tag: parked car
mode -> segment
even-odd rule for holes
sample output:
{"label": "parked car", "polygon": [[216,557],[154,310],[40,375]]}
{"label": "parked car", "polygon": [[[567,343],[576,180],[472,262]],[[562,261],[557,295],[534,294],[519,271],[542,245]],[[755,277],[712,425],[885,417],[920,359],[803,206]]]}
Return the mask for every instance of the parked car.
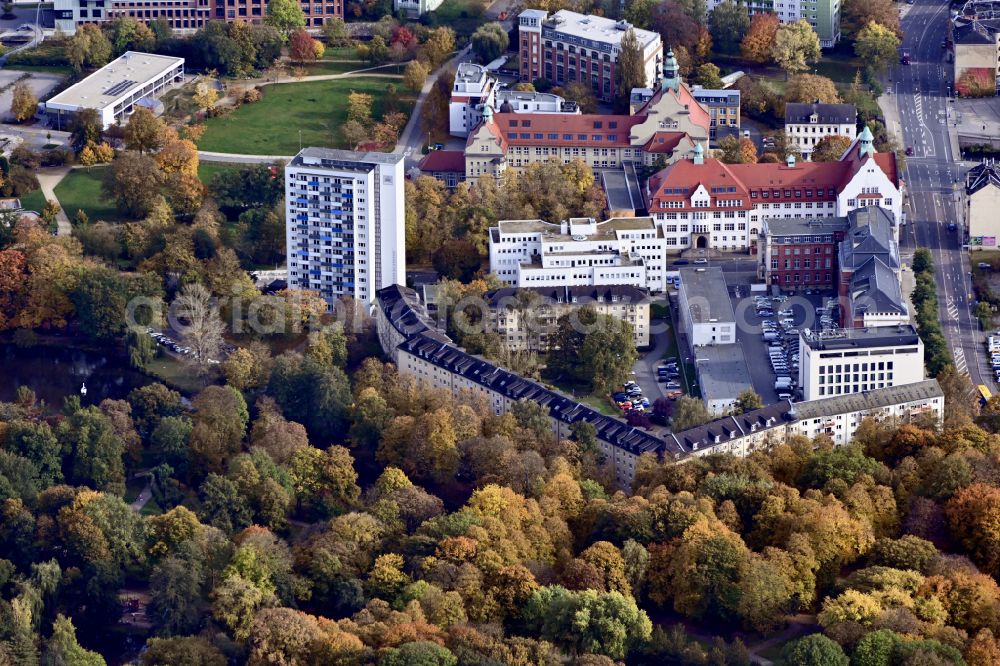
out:
{"label": "parked car", "polygon": [[698,258],[693,261],[694,264],[699,265],[707,264],[709,259],[705,258]]}

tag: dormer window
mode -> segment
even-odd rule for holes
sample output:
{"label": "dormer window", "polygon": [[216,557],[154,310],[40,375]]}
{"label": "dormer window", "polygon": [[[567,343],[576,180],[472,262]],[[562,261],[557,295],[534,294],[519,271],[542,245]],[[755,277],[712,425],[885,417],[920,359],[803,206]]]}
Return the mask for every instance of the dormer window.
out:
{"label": "dormer window", "polygon": [[819,122],[818,114],[814,113],[809,117],[809,121],[811,124],[815,124]]}

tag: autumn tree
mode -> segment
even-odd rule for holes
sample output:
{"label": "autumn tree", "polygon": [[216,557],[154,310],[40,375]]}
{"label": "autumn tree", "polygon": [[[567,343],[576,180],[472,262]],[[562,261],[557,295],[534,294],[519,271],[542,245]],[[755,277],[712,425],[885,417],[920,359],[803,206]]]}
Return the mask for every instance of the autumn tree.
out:
{"label": "autumn tree", "polygon": [[740,45],[741,54],[743,58],[755,63],[762,64],[771,60],[776,36],[780,23],[778,18],[775,14],[768,12],[761,12],[753,15],[747,32]]}
{"label": "autumn tree", "polygon": [[182,343],[192,350],[192,355],[200,367],[207,367],[210,360],[218,358],[223,341],[222,336],[225,328],[211,294],[205,287],[197,283],[192,283],[184,287],[171,305],[172,318],[181,334]]}
{"label": "autumn tree", "polygon": [[33,118],[37,112],[38,108],[38,100],[27,83],[20,81],[14,84],[12,93],[11,110],[11,114],[16,122],[20,123]]}
{"label": "autumn tree", "polygon": [[160,190],[160,174],[158,165],[152,157],[135,153],[124,153],[115,160],[105,174],[102,187],[104,194],[114,201],[119,211],[133,219],[143,218],[149,213]]}
{"label": "autumn tree", "polygon": [[814,634],[786,644],[782,652],[782,663],[793,664],[804,666],[848,666],[850,661],[839,644],[821,634]]}
{"label": "autumn tree", "polygon": [[94,68],[101,67],[110,61],[112,54],[112,45],[97,24],[88,23],[80,26],[69,40],[66,49],[67,58],[75,71],[79,72],[86,68]]}
{"label": "autumn tree", "polygon": [[[697,69],[697,73],[695,78],[695,82],[705,88],[718,89],[724,87],[720,76],[721,72],[719,68],[712,63],[704,63]],[[729,4],[733,3],[729,0]]]}
{"label": "autumn tree", "polygon": [[820,139],[813,148],[809,158],[816,162],[831,162],[839,160],[851,143],[851,138],[839,135],[828,135]]}
{"label": "autumn tree", "polygon": [[627,109],[632,88],[640,88],[646,86],[646,75],[642,47],[634,30],[630,28],[622,36],[618,58],[615,69],[616,106],[620,109]]}
{"label": "autumn tree", "polygon": [[721,51],[725,53],[735,53],[739,48],[741,43],[747,35],[750,28],[751,22],[746,5],[736,3],[731,0],[726,0],[714,8],[709,15],[709,29],[714,43],[718,45]]}
{"label": "autumn tree", "polygon": [[687,396],[683,396],[675,402],[671,423],[672,428],[676,433],[707,422],[711,420],[711,416],[704,404],[701,400]]}
{"label": "autumn tree", "polygon": [[323,46],[321,42],[312,38],[304,28],[299,28],[292,33],[289,42],[289,55],[292,60],[301,63],[312,62],[323,56]]}
{"label": "autumn tree", "polygon": [[140,106],[135,109],[124,129],[124,139],[126,148],[142,153],[153,152],[162,148],[168,137],[168,129],[165,123],[154,115],[149,109]]}
{"label": "autumn tree", "polygon": [[595,392],[604,393],[626,381],[637,357],[631,323],[598,313],[589,306],[559,318],[556,331],[549,338],[548,370],[555,376],[568,376],[577,381],[590,385]]}
{"label": "autumn tree", "polygon": [[421,61],[414,59],[408,63],[404,70],[403,77],[403,85],[413,92],[419,92],[422,88],[429,74],[429,70],[426,64]]}
{"label": "autumn tree", "polygon": [[804,73],[791,77],[786,86],[785,99],[789,102],[796,102],[811,103],[817,101],[821,103],[840,103],[841,99],[834,82],[829,78],[819,75]]}
{"label": "autumn tree", "polygon": [[891,0],[845,0],[842,6],[842,15],[841,26],[844,38],[848,40],[854,40],[861,31],[870,23],[875,23],[889,29],[898,37],[902,36],[899,13],[896,3]]}
{"label": "autumn tree", "polygon": [[509,43],[507,32],[501,24],[496,22],[482,24],[473,34],[471,38],[472,50],[480,63],[487,64],[498,58],[507,50]]}
{"label": "autumn tree", "polygon": [[854,46],[856,55],[860,58],[875,72],[882,72],[895,62],[900,43],[900,39],[894,31],[874,21],[870,21],[857,33]]}
{"label": "autumn tree", "polygon": [[277,29],[287,38],[290,33],[297,29],[305,27],[306,23],[305,16],[299,3],[294,0],[269,0],[267,4],[267,10],[264,23]]}
{"label": "autumn tree", "polygon": [[945,506],[951,531],[974,560],[989,573],[995,576],[1000,572],[1000,489],[994,486],[981,483],[975,483],[959,490]]}
{"label": "autumn tree", "polygon": [[772,58],[788,75],[808,70],[809,64],[819,59],[821,52],[819,38],[808,22],[804,19],[794,23],[781,25],[776,32],[774,45],[772,49]]}
{"label": "autumn tree", "polygon": [[246,403],[241,394],[231,387],[209,386],[196,396],[193,402],[195,413],[193,419],[194,426],[190,436],[190,453],[195,470],[205,470],[210,471],[220,469],[224,460],[238,451],[245,434],[249,417]]}
{"label": "autumn tree", "polygon": [[194,92],[192,99],[199,109],[207,109],[213,107],[218,99],[218,91],[214,81],[201,79],[196,83]]}

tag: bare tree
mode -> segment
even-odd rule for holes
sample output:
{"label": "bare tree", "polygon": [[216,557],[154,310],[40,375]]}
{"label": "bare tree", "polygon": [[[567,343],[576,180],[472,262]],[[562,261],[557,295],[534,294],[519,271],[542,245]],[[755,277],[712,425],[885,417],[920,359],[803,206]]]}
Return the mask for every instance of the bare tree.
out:
{"label": "bare tree", "polygon": [[191,354],[201,369],[206,369],[210,360],[218,359],[223,340],[224,324],[210,293],[203,285],[195,283],[185,286],[173,303],[171,315],[171,324],[180,333],[183,345],[191,349]]}

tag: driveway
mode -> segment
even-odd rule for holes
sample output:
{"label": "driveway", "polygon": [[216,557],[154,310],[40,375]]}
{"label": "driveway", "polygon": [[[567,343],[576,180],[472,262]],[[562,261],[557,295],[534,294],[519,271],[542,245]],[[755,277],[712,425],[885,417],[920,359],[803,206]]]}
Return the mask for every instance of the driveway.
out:
{"label": "driveway", "polygon": [[656,320],[651,322],[651,341],[652,345],[649,350],[641,352],[634,368],[635,375],[634,379],[643,391],[644,395],[652,402],[661,397],[665,397],[665,390],[662,383],[657,381],[656,368],[660,361],[666,353],[670,345],[670,338],[663,320]]}

